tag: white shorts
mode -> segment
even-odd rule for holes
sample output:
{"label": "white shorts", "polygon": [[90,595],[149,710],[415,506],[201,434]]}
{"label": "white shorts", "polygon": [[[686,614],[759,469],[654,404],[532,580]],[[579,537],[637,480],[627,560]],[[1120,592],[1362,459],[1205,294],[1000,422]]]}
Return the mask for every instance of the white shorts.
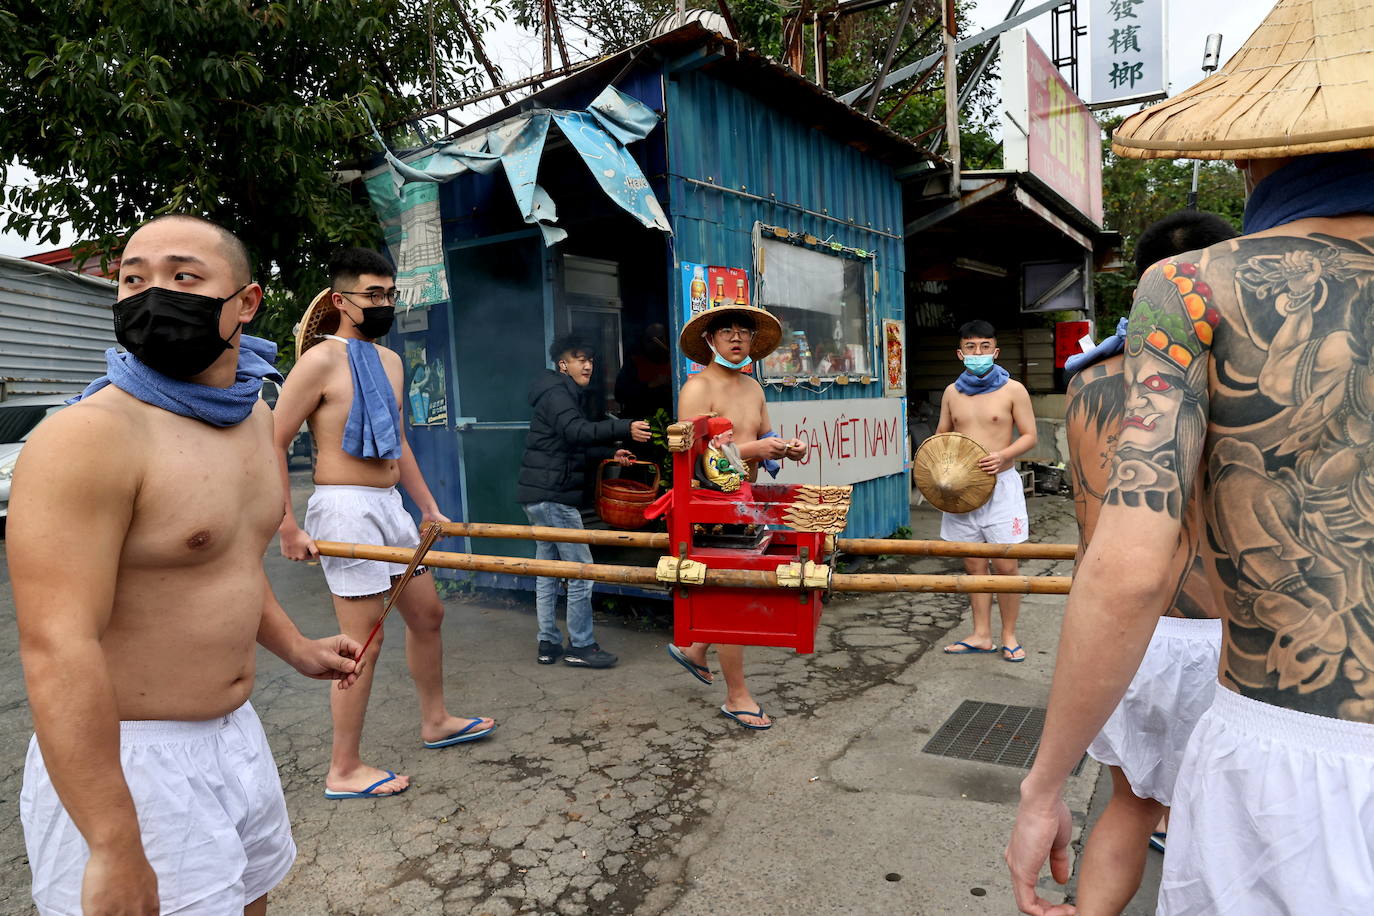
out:
{"label": "white shorts", "polygon": [[[405,511],[399,491],[394,487],[384,488],[344,485],[317,486],[308,503],[304,529],[312,539],[378,545],[412,549],[419,545],[418,529],[411,516]],[[361,597],[385,594],[390,588],[392,578],[403,575],[407,565],[381,561],[322,556],[320,560],[330,592],[339,597]]]}
{"label": "white shorts", "polygon": [[[157,876],[161,912],[205,916],[241,916],[244,907],[274,888],[290,870],[296,855],[278,772],[258,717],[248,702],[231,714],[209,721],[125,721],[120,724],[120,760],[137,812],[145,853]],[[32,878],[32,897],[41,914],[80,916],[83,875],[90,850],[55,793],[35,736],[30,742],[20,800],[20,811]]]}
{"label": "white shorts", "polygon": [[1028,517],[1021,475],[1012,467],[998,474],[993,494],[985,504],[967,514],[944,513],[941,524],[940,537],[947,541],[978,542],[1005,544],[1021,543],[1028,539]]}
{"label": "white shorts", "polygon": [[1163,617],[1158,623],[1139,668],[1117,708],[1087,750],[1100,763],[1121,768],[1136,795],[1170,806],[1181,760],[1190,735],[1199,718],[1211,704],[1216,683],[1223,624],[1218,619],[1187,619]]}
{"label": "white shorts", "polygon": [[1209,710],[1201,717],[1186,750],[1178,778],[1159,895],[1158,914],[1227,914],[1231,916],[1274,916],[1300,914],[1367,916],[1374,911],[1374,725],[1340,720],[1272,706],[1219,687]]}

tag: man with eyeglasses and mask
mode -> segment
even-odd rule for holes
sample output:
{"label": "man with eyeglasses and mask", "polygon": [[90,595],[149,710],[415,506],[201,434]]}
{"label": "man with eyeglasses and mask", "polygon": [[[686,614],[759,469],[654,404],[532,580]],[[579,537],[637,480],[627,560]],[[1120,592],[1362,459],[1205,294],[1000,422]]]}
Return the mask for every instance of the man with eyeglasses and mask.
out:
{"label": "man with eyeglasses and mask", "polygon": [[[802,460],[808,447],[801,439],[783,439],[772,430],[762,386],[743,370],[772,353],[779,344],[782,332],[778,319],[763,308],[728,302],[695,315],[684,327],[678,340],[681,351],[705,369],[686,380],[679,394],[678,418],[683,420],[714,413],[731,421],[739,454],[750,467],[752,480],[760,464],[775,476],[781,459]],[[720,645],[716,651],[728,691],[720,713],[746,729],[765,730],[773,723],[749,690],[744,674],[744,647]],[[699,682],[714,683],[705,657],[711,645],[701,642],[682,649],[670,643],[667,652]]]}
{"label": "man with eyeglasses and mask", "polygon": [[90,385],[74,406],[44,421],[25,446],[15,473],[7,549],[33,727],[20,802],[35,902],[40,913],[155,914],[159,912],[264,913],[267,893],[289,872],[295,853],[279,777],[260,722],[248,701],[254,682],[255,642],[277,654],[306,676],[352,684],[359,644],[343,635],[311,642],[300,634],[271,593],[261,560],[280,518],[282,495],[272,452],[272,417],[259,395],[263,377],[276,378],[274,344],[241,333],[263,297],[242,243],[227,230],[201,218],[169,214],[134,231],[123,250],[113,324],[123,351],[107,350],[108,374]]}
{"label": "man with eyeglasses and mask", "polygon": [[[450,521],[439,510],[406,440],[401,414],[403,371],[401,356],[373,342],[390,330],[398,297],[393,267],[382,255],[369,249],[351,248],[339,252],[330,263],[330,292],[316,299],[303,318],[298,338],[298,361],[287,378],[275,409],[277,465],[288,490],[280,530],[282,555],[297,562],[319,557],[313,538],[411,548],[420,543],[416,524],[403,507],[398,482],[421,510],[423,523]],[[450,715],[444,702],[441,629],[444,613],[430,574],[422,567],[396,604],[406,624],[406,657],[420,700],[420,740],[426,749],[439,749],[487,737],[496,727],[492,718]],[[408,777],[364,763],[360,756],[361,732],[383,635],[378,631],[353,691],[331,693],[334,734],[324,793],[328,799],[388,797],[408,789]],[[384,597],[406,566],[378,561],[320,557],[341,630],[361,641],[382,614]],[[308,422],[316,446],[315,485],[302,531],[291,506],[286,450],[303,422]]]}

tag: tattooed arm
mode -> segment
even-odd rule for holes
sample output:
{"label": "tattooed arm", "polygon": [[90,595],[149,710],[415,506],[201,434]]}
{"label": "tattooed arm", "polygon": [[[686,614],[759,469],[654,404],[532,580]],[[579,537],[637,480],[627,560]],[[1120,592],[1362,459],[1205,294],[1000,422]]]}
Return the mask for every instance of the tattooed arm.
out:
{"label": "tattooed arm", "polygon": [[1167,262],[1147,270],[1137,289],[1126,346],[1124,401],[1118,448],[1102,511],[1068,600],[1044,735],[1034,767],[1021,786],[1022,799],[1007,857],[1018,905],[1027,913],[1048,912],[1048,904],[1034,893],[1038,873],[1048,855],[1056,881],[1068,879],[1067,847],[1072,822],[1060,795],[1066,778],[1124,693],[1138,667],[1157,622],[1173,594],[1175,558],[1179,554],[1182,515],[1197,476],[1208,406],[1207,369],[1215,311],[1204,315],[1195,302],[1185,302],[1184,284],[1174,282],[1182,266]]}
{"label": "tattooed arm", "polygon": [[1079,531],[1079,562],[1092,536],[1106,492],[1112,459],[1116,452],[1120,422],[1124,411],[1123,356],[1113,356],[1083,369],[1071,378],[1066,391],[1066,433],[1076,518]]}

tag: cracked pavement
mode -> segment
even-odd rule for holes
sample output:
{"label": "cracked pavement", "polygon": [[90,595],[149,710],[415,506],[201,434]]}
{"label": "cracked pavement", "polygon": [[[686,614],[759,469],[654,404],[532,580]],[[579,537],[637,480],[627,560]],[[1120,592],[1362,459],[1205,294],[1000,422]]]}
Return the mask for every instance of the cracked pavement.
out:
{"label": "cracked pavement", "polygon": [[[1010,912],[1001,852],[1023,770],[919,755],[920,747],[964,697],[1037,705],[1045,702],[1063,598],[1028,595],[1021,619],[1029,664],[939,656],[938,645],[966,625],[967,598],[955,595],[888,594],[836,596],[824,611],[814,656],[761,647],[747,653],[751,688],[777,723],[770,732],[748,732],[718,715],[725,691],[714,655],[708,657],[718,684],[704,687],[666,657],[667,628],[644,631],[616,625],[624,619],[598,613],[597,638],[622,661],[602,672],[536,664],[533,606],[486,594],[445,600],[446,684],[452,713],[493,715],[500,726],[490,739],[437,751],[421,748],[414,693],[405,670],[400,616],[391,619],[362,743],[365,761],[412,776],[412,789],[392,799],[332,802],[321,797],[330,737],[326,686],[303,679],[262,651],[254,700],[279,765],[299,852],[295,868],[270,898],[274,912],[296,914],[580,914],[896,912]],[[0,572],[0,652],[6,674],[0,681],[0,846],[8,867],[0,881],[0,912],[28,912],[28,872],[16,806],[30,724],[23,694],[8,578]],[[335,632],[321,571],[282,560],[273,546],[266,565],[283,604],[309,636]],[[1070,541],[1074,522],[1067,497],[1030,500],[1034,540]],[[950,572],[962,569],[958,559],[892,558],[864,563],[870,571]],[[1096,771],[1090,763],[1069,801],[1081,820]],[[933,537],[940,517],[927,508],[913,511],[914,537]],[[1071,564],[1036,561],[1021,564],[1025,572],[1066,574]]]}

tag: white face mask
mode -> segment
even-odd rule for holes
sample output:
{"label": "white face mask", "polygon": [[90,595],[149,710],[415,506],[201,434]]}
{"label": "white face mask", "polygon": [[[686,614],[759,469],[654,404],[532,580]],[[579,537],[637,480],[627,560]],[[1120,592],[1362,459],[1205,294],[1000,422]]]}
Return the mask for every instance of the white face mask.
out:
{"label": "white face mask", "polygon": [[746,355],[742,361],[738,363],[733,363],[723,357],[707,339],[707,343],[714,356],[713,362],[722,366],[728,369],[737,370],[743,370],[753,363],[752,357]]}

